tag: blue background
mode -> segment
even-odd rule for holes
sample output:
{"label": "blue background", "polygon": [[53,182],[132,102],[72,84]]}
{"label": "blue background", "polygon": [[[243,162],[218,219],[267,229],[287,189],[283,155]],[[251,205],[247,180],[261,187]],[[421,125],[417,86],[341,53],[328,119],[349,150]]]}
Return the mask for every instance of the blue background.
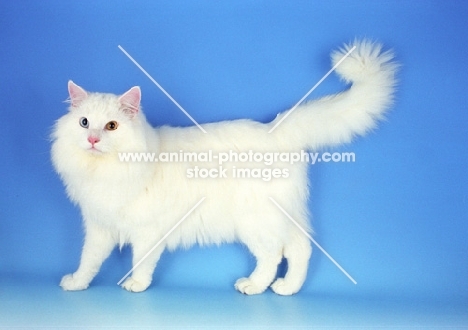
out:
{"label": "blue background", "polygon": [[[0,6],[0,104],[2,115],[0,173],[0,327],[28,326],[149,326],[202,327],[273,326],[468,326],[468,198],[467,115],[468,56],[467,29],[468,3],[461,1],[184,1],[1,1]],[[63,292],[58,286],[61,276],[77,269],[83,236],[79,211],[67,200],[62,184],[51,167],[49,133],[54,121],[66,112],[67,82],[70,78],[88,90],[120,94],[137,84],[142,87],[144,109],[152,124],[191,125],[189,121],[116,46],[121,45],[200,123],[246,117],[265,122],[293,105],[330,69],[329,51],[357,37],[375,38],[395,51],[402,66],[395,107],[376,132],[332,151],[355,152],[356,163],[314,165],[309,169],[312,185],[310,206],[317,240],[359,283],[354,286],[317,248],[312,256],[309,274],[302,291],[293,297],[278,297],[270,291],[255,297],[243,296],[232,289],[236,279],[251,272],[255,261],[241,245],[199,248],[164,254],[148,291],[140,294],[127,293],[115,284],[130,268],[130,249],[113,253],[87,292]],[[312,93],[311,98],[343,90],[347,87],[332,74]]]}

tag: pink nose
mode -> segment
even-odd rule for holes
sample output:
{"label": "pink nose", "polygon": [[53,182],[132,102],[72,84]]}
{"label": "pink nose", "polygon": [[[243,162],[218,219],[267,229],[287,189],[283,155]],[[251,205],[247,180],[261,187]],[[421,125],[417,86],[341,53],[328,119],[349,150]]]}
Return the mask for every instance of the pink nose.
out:
{"label": "pink nose", "polygon": [[97,137],[93,136],[89,136],[87,140],[93,145],[96,143],[97,143],[101,140]]}

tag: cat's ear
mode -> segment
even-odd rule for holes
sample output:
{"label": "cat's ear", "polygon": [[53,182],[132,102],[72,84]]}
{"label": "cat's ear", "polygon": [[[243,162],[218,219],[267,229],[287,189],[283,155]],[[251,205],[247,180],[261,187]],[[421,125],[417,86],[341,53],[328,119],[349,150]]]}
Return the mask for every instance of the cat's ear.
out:
{"label": "cat's ear", "polygon": [[88,95],[86,91],[82,88],[74,83],[73,81],[69,80],[68,85],[68,89],[70,98],[70,102],[72,107],[78,107],[82,101],[86,99]]}
{"label": "cat's ear", "polygon": [[140,108],[141,95],[141,91],[139,87],[135,86],[119,97],[119,101],[121,105],[121,110],[123,111],[132,118],[139,112]]}

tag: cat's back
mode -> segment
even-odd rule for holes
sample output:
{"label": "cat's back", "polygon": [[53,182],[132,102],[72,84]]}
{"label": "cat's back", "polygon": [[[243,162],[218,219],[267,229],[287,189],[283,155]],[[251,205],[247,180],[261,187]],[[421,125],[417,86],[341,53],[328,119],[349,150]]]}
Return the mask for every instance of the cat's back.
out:
{"label": "cat's back", "polygon": [[196,126],[186,127],[174,127],[164,126],[157,129],[159,133],[161,152],[177,152],[181,151],[204,152],[211,151],[215,152],[238,151],[245,151],[252,150],[261,151],[270,149],[274,149],[274,142],[269,135],[267,125],[247,119],[239,119],[241,120],[226,121],[204,124],[202,126],[206,133]]}

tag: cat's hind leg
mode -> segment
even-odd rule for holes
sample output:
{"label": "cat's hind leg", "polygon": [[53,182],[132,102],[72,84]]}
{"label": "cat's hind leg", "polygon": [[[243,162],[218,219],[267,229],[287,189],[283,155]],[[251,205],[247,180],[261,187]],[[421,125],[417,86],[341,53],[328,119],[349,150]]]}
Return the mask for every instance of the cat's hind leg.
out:
{"label": "cat's hind leg", "polygon": [[256,268],[254,270],[248,278],[241,278],[236,281],[235,288],[241,293],[249,295],[258,294],[264,292],[273,281],[276,275],[278,266],[282,259],[282,255],[281,246],[272,247],[270,246],[259,244],[248,245],[249,249],[255,257],[257,262]]}
{"label": "cat's hind leg", "polygon": [[303,234],[299,232],[296,236],[295,234],[289,243],[285,244],[283,253],[287,261],[287,271],[284,278],[278,278],[271,286],[272,290],[279,295],[291,295],[297,293],[302,286],[306,278],[309,261],[312,252],[312,248],[309,239]]}

